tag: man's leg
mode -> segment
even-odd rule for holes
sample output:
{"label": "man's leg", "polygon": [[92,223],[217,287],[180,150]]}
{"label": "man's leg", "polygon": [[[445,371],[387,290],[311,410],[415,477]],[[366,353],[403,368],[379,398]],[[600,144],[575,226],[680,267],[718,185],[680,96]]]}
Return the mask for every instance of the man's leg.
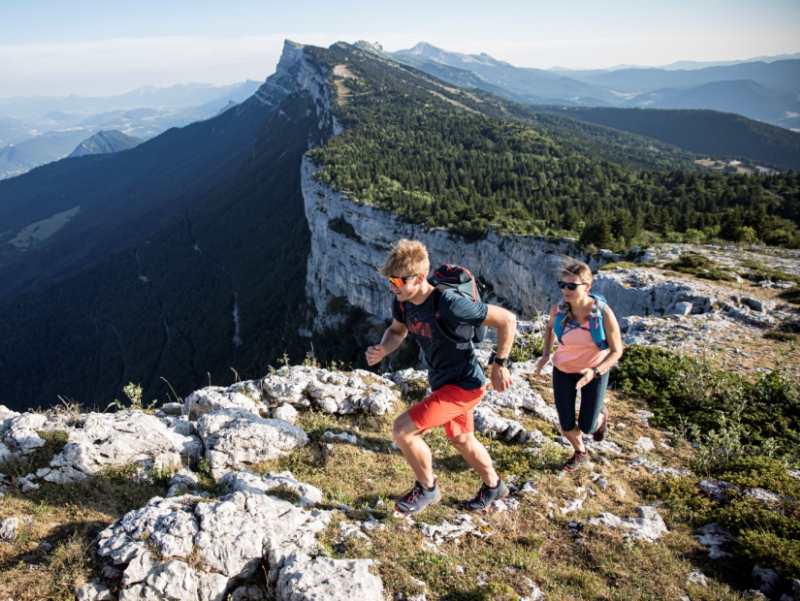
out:
{"label": "man's leg", "polygon": [[402,452],[407,462],[414,472],[417,481],[425,487],[430,488],[434,486],[434,481],[432,467],[432,455],[430,449],[422,438],[423,431],[415,424],[407,412],[403,412],[393,423],[392,435],[398,447]]}
{"label": "man's leg", "polygon": [[465,460],[479,475],[485,484],[491,488],[495,488],[500,480],[492,464],[491,458],[483,445],[479,443],[475,437],[473,432],[467,432],[455,436],[450,439],[452,444],[459,452]]}

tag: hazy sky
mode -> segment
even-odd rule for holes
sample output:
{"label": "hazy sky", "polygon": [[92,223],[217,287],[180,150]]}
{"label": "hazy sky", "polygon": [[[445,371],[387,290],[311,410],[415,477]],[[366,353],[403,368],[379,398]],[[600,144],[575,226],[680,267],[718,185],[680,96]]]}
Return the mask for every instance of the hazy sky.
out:
{"label": "hazy sky", "polygon": [[0,0],[0,97],[19,95],[107,95],[125,92],[145,84],[162,86],[193,82],[224,84],[253,79],[262,80],[274,71],[284,39],[325,46],[338,41],[380,41],[388,52],[407,48],[422,40],[448,50],[472,54],[484,52],[519,67],[605,68],[623,63],[656,66],[682,60],[713,61],[800,52],[800,0],[675,0],[656,2],[649,0],[568,0],[424,1],[384,2],[355,0],[253,1],[160,0],[118,1]]}

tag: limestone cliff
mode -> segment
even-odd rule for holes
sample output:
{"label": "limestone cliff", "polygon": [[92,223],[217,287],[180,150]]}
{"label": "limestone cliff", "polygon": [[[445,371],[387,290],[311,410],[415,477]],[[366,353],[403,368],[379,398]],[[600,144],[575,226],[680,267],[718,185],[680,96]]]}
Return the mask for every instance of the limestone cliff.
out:
{"label": "limestone cliff", "polygon": [[[377,269],[384,259],[391,243],[403,238],[413,238],[422,241],[428,248],[432,266],[447,263],[465,266],[486,284],[497,299],[523,316],[535,316],[561,295],[554,282],[564,257],[584,258],[583,253],[569,240],[553,242],[537,237],[507,236],[490,230],[482,240],[470,243],[441,229],[428,230],[420,226],[408,223],[386,211],[345,197],[314,178],[316,168],[311,160],[304,159],[301,178],[306,214],[311,232],[311,251],[308,261],[306,295],[313,303],[319,316],[315,321],[316,328],[335,322],[336,317],[328,311],[329,302],[337,297],[343,297],[349,303],[380,319],[391,316],[388,284],[379,276]],[[602,256],[589,259],[594,266],[607,262]]]}

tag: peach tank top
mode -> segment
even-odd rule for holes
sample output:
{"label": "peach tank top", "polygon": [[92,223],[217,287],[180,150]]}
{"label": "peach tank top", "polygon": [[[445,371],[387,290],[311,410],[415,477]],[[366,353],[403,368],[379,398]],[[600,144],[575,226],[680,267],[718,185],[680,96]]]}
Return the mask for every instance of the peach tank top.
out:
{"label": "peach tank top", "polygon": [[581,369],[597,367],[607,355],[609,350],[600,350],[593,340],[588,322],[588,315],[582,327],[575,322],[569,319],[562,334],[562,342],[558,344],[557,350],[552,357],[552,364],[564,373],[579,373]]}

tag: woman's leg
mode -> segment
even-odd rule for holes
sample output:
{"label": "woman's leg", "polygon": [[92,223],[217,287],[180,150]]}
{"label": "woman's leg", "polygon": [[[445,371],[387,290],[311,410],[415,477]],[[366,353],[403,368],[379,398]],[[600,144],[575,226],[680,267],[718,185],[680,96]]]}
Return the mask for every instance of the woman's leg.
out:
{"label": "woman's leg", "polygon": [[591,434],[596,430],[599,424],[599,418],[604,399],[609,377],[609,371],[606,371],[601,377],[595,378],[581,389],[581,406],[578,420],[579,430],[586,434]]}
{"label": "woman's leg", "polygon": [[560,426],[563,434],[569,440],[576,452],[582,453],[585,451],[580,430],[576,425],[575,414],[576,384],[582,374],[570,374],[562,372],[557,368],[553,366],[553,384],[555,404],[559,417]]}

